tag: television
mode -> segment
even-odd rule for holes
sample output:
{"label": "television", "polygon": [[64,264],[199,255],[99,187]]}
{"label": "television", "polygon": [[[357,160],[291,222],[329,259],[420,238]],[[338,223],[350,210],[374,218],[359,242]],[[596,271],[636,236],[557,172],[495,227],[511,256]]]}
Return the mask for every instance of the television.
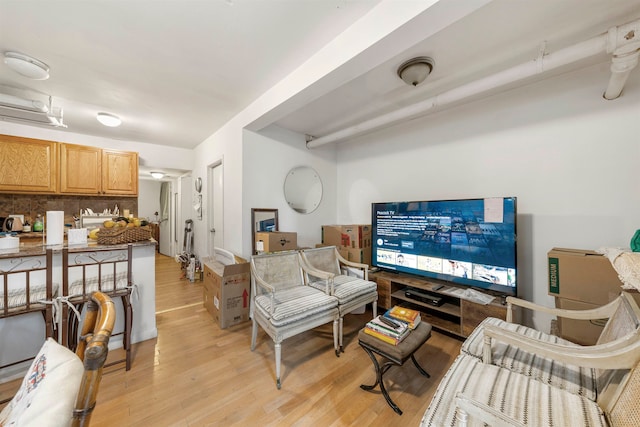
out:
{"label": "television", "polygon": [[517,292],[516,197],[492,197],[494,198],[449,200],[372,203],[372,265],[382,270],[406,273],[496,292],[503,295],[515,296]]}

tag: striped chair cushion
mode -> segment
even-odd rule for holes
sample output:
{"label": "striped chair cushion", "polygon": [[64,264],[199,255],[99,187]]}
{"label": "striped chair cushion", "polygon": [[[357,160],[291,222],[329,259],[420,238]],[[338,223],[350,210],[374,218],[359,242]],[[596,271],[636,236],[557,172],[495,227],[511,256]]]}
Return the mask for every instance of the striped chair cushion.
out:
{"label": "striped chair cushion", "polygon": [[[363,280],[352,276],[342,275],[337,275],[334,279],[334,296],[339,300],[339,304],[343,304],[364,295],[371,293],[377,293],[377,286],[375,282]],[[318,281],[310,283],[310,286],[318,289],[324,291],[325,287],[324,281]]]}
{"label": "striped chair cushion", "polygon": [[[113,274],[103,275],[100,285],[101,291],[107,293],[126,289],[128,285],[128,277],[127,272],[118,272],[115,277],[115,281]],[[99,290],[99,280],[97,276],[86,278],[86,295],[88,295]],[[69,296],[78,296],[83,295],[83,283],[81,279],[73,281],[69,287]]]}
{"label": "striped chair cushion", "polygon": [[[595,401],[597,397],[596,374],[594,369],[569,365],[535,355],[499,341],[492,340],[492,364],[533,378],[544,383],[548,384]],[[483,325],[489,324],[498,326],[541,341],[573,346],[577,345],[561,338],[521,325],[510,323],[494,318],[487,318],[477,327],[462,345],[461,352],[482,360],[483,346]]]}
{"label": "striped chair cushion", "polygon": [[[456,407],[455,398],[459,391],[466,396],[501,412],[511,418],[525,425],[536,426],[607,426],[603,412],[595,402],[573,393],[542,383],[528,376],[518,374],[510,370],[483,363],[474,357],[461,354],[452,365],[440,383],[432,400],[421,421],[421,427],[434,426],[456,426],[460,417],[459,411]],[[484,426],[476,419],[469,416],[468,426]]]}
{"label": "striped chair cushion", "polygon": [[[7,308],[13,309],[26,306],[27,299],[26,292],[26,287],[17,287],[19,288],[9,289],[7,294],[8,298]],[[30,285],[30,303],[33,304],[46,300],[46,287],[45,283],[40,285]],[[4,292],[0,287],[0,309],[4,309]],[[53,290],[54,297],[56,297],[58,285],[54,283]]]}
{"label": "striped chair cushion", "polygon": [[300,286],[284,290],[275,293],[274,310],[273,315],[271,315],[271,300],[269,294],[260,295],[255,298],[255,306],[262,316],[268,319],[276,326],[280,326],[297,321],[311,315],[335,308],[338,304],[337,299],[315,289],[307,286]]}

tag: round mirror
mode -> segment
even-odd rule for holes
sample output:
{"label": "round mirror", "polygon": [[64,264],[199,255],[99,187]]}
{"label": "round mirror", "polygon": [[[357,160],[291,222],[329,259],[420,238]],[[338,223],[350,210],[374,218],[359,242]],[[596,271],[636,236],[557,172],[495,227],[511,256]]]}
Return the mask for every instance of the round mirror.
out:
{"label": "round mirror", "polygon": [[292,169],[287,175],[284,185],[284,192],[285,198],[289,206],[297,212],[304,214],[310,213],[317,209],[322,197],[322,183],[319,176],[313,168],[303,166]]}

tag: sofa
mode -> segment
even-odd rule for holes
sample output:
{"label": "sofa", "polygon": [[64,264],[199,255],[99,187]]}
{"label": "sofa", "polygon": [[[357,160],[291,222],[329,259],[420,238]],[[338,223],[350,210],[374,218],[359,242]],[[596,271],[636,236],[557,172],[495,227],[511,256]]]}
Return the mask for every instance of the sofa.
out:
{"label": "sofa", "polygon": [[[630,292],[622,292],[615,300],[604,306],[589,310],[578,311],[547,308],[512,297],[507,298],[507,321],[491,318],[485,319],[463,343],[460,353],[439,384],[430,404],[422,417],[421,426],[580,426],[640,426],[640,405],[637,398],[640,388],[640,310]],[[561,317],[586,320],[608,318],[596,345],[582,346],[552,335],[512,322],[515,306],[525,309],[537,310]]]}

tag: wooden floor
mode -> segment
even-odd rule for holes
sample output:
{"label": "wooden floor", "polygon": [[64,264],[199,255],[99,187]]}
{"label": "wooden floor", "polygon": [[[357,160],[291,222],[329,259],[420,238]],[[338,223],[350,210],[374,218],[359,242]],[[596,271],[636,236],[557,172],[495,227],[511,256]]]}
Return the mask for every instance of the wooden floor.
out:
{"label": "wooden floor", "polygon": [[333,352],[330,325],[284,340],[282,348],[282,390],[276,389],[273,341],[259,329],[257,349],[250,351],[250,321],[221,331],[201,304],[202,282],[191,283],[184,279],[179,265],[174,259],[157,255],[157,318],[158,338],[134,345],[133,367],[128,373],[121,368],[104,374],[98,396],[98,402],[92,418],[91,426],[369,426],[418,425],[440,379],[459,351],[461,342],[436,332],[416,354],[417,361],[431,374],[431,379],[423,378],[410,362],[401,367],[393,367],[385,375],[385,382],[392,398],[405,414],[398,416],[386,403],[379,391],[370,392],[360,389],[360,383],[373,384],[374,373],[371,361],[357,343],[357,332],[371,316],[370,310],[360,315],[347,315],[345,319],[345,351],[338,359]]}

